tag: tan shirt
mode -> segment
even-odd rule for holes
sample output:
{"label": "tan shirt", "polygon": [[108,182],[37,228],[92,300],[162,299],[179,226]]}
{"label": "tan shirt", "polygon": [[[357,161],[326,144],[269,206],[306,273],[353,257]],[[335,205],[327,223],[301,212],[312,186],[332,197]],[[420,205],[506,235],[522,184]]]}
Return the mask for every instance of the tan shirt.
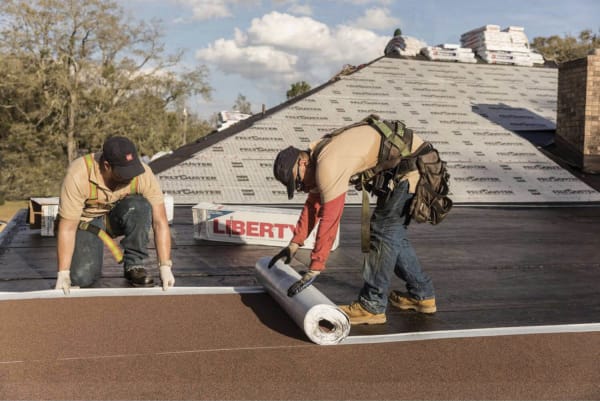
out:
{"label": "tan shirt", "polygon": [[[332,138],[331,142],[322,149],[317,156],[316,171],[316,187],[315,192],[321,193],[321,202],[326,203],[336,198],[348,190],[349,181],[352,176],[376,165],[382,136],[377,130],[367,125],[351,128]],[[407,173],[403,179],[409,179],[409,192],[414,193],[420,175],[417,170]],[[415,151],[424,141],[414,133],[411,152]],[[317,146],[318,140],[311,147]]]}
{"label": "tan shirt", "polygon": [[[100,172],[99,160],[101,153],[95,153],[94,157],[93,170],[89,176],[84,158],[80,157],[71,163],[62,184],[60,197],[58,213],[62,219],[90,221],[94,218],[107,214],[108,210],[100,207],[86,206],[86,202],[90,196],[90,181],[97,185],[97,195],[99,204],[114,203],[122,199],[130,194],[130,185],[125,185],[112,191],[107,187]],[[164,197],[156,176],[146,164],[142,163],[146,172],[137,177],[138,182],[136,193],[145,197],[153,206],[164,202]]]}

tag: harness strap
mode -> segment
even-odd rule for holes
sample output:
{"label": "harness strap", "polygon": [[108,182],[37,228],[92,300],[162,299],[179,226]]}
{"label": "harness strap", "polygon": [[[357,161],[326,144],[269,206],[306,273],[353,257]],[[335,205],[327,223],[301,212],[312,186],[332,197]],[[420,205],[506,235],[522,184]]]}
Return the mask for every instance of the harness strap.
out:
{"label": "harness strap", "polygon": [[362,188],[362,197],[361,220],[361,251],[368,254],[370,245],[370,228],[369,221],[370,215],[369,211],[370,209],[368,192],[363,183]]}
{"label": "harness strap", "polygon": [[[94,164],[93,154],[86,154],[84,158],[88,174],[89,188],[89,195],[86,204],[90,206],[111,210],[114,204],[99,202],[98,199],[98,193],[97,184],[91,180],[91,174],[93,170]],[[138,175],[131,180],[129,187],[130,194],[136,194],[138,191],[138,183],[139,185]]]}
{"label": "harness strap", "polygon": [[[97,201],[94,203],[97,203],[98,196],[97,195],[97,186],[95,183],[88,179],[89,183],[89,195],[88,200],[93,201]],[[93,156],[92,154],[88,154],[84,156],[84,158],[88,174],[88,177],[91,177],[91,173],[93,170]]]}
{"label": "harness strap", "polygon": [[[377,118],[370,116],[366,119],[369,124],[380,132],[386,139],[394,144],[400,152],[401,156],[405,157],[411,155],[410,149],[410,145],[408,144],[402,139],[405,133],[405,126],[397,121],[394,122],[394,128],[390,127],[386,121],[382,121]],[[407,132],[410,130],[406,130]]]}
{"label": "harness strap", "polygon": [[104,230],[88,222],[80,221],[77,227],[82,230],[87,231],[99,237],[105,245],[109,250],[117,262],[117,263],[121,263],[123,260],[123,253],[121,249],[109,234]]}
{"label": "harness strap", "polygon": [[[123,253],[120,247],[106,231],[85,221],[80,221],[78,227],[80,229],[91,233],[99,237],[111,253],[117,262],[117,263],[121,263],[123,259]],[[100,207],[107,210],[111,210],[114,205],[111,203],[98,202],[98,193],[97,184],[91,181],[91,176],[94,166],[94,161],[93,154],[88,154],[84,156],[86,168],[88,173],[89,191],[89,195],[85,205],[96,207]],[[131,181],[129,186],[130,194],[136,194],[138,191],[138,177],[136,176]]]}

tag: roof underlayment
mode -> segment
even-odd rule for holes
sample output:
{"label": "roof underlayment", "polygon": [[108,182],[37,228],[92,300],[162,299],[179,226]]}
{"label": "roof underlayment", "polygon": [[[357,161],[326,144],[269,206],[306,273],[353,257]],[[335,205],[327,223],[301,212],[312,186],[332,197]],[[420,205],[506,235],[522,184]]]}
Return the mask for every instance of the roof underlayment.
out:
{"label": "roof underlayment", "polygon": [[[332,130],[359,120],[372,113],[386,119],[401,119],[424,139],[433,143],[447,162],[451,177],[451,198],[458,204],[480,204],[569,203],[600,201],[600,194],[544,155],[528,138],[555,130],[558,69],[545,68],[438,62],[402,58],[382,57],[350,74],[321,87],[308,95],[247,122],[223,131],[221,141],[199,141],[186,147],[187,156],[176,164],[157,171],[163,190],[173,196],[177,204],[208,202],[223,204],[302,204],[305,198],[299,195],[289,202],[284,187],[273,178],[272,163],[278,151],[290,145],[303,148]],[[346,204],[361,204],[359,192],[349,187]]]}

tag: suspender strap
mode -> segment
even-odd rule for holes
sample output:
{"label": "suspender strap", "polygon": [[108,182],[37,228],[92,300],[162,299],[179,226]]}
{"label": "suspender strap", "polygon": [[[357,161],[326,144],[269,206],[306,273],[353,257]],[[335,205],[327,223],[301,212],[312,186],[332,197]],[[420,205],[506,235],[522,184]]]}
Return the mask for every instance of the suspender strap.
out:
{"label": "suspender strap", "polygon": [[[94,167],[94,163],[93,154],[86,154],[84,158],[89,179],[89,195],[86,201],[86,205],[94,207],[102,208],[107,210],[111,210],[114,205],[107,203],[102,203],[98,201],[98,191],[96,183],[92,182],[90,178]],[[130,193],[131,195],[138,193],[138,183],[139,185],[138,175],[131,180],[129,187]]]}
{"label": "suspender strap", "polygon": [[130,187],[130,194],[135,194],[137,193],[138,185],[138,176],[136,176],[131,180]]}
{"label": "suspender strap", "polygon": [[364,254],[369,252],[370,242],[369,203],[369,196],[364,184],[362,186],[362,197],[361,220],[361,250]]}
{"label": "suspender strap", "polygon": [[411,155],[410,149],[410,145],[406,143],[403,139],[405,132],[405,127],[401,122],[397,121],[391,122],[395,125],[391,128],[386,121],[382,121],[376,118],[372,117],[368,117],[367,122],[384,136],[388,140],[396,146],[400,152],[401,156],[405,157]]}
{"label": "suspender strap", "polygon": [[121,263],[123,259],[123,254],[121,249],[116,243],[110,235],[104,230],[87,222],[80,221],[78,227],[78,228],[82,230],[87,231],[99,237],[109,250],[117,262],[117,263]]}
{"label": "suspender strap", "polygon": [[[89,181],[89,200],[93,203],[98,200],[97,191],[97,185],[93,182],[91,180],[87,180]],[[93,170],[93,156],[92,154],[88,154],[84,156],[84,158],[88,174],[88,177],[91,177],[91,173]]]}

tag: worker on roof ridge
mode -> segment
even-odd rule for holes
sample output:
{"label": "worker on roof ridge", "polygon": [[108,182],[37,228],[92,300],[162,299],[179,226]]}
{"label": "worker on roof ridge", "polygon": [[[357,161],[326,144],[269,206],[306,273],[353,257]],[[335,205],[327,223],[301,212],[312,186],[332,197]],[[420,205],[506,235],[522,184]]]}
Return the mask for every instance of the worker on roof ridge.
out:
{"label": "worker on roof ridge", "polygon": [[[58,273],[55,288],[63,290],[65,294],[69,294],[71,286],[89,287],[100,277],[103,263],[103,245],[107,246],[117,261],[124,264],[124,276],[132,286],[149,287],[154,285],[154,278],[145,270],[143,261],[148,257],[149,228],[153,228],[160,277],[164,291],[173,286],[175,281],[172,271],[171,250],[171,236],[164,203],[164,196],[157,179],[148,165],[141,162],[134,144],[127,138],[120,136],[112,136],[105,141],[101,152],[80,157],[72,162],[62,183],[57,220],[54,227],[57,232],[57,251]],[[120,242],[124,251],[112,239],[118,236],[124,236]]]}
{"label": "worker on roof ridge", "polygon": [[[288,199],[292,199],[295,191],[309,193],[289,244],[270,260],[269,268],[282,258],[288,264],[317,224],[319,225],[308,271],[288,289],[288,296],[293,296],[309,286],[324,269],[342,217],[348,185],[352,178],[379,165],[383,137],[373,125],[360,122],[330,133],[311,145],[308,150],[301,150],[291,146],[279,152],[274,162],[274,177],[287,188]],[[386,322],[385,312],[388,301],[394,306],[403,310],[409,309],[424,313],[432,313],[436,311],[434,286],[431,279],[422,269],[415,251],[407,237],[407,230],[410,219],[410,206],[420,175],[418,170],[410,169],[388,176],[378,190],[377,205],[370,219],[370,243],[365,244],[369,254],[364,258],[363,271],[364,284],[355,303],[339,306],[349,316],[351,324],[381,324]],[[407,293],[393,291],[387,296],[393,272],[406,283]],[[423,145],[423,140],[410,130],[412,135],[405,148],[411,154]]]}

